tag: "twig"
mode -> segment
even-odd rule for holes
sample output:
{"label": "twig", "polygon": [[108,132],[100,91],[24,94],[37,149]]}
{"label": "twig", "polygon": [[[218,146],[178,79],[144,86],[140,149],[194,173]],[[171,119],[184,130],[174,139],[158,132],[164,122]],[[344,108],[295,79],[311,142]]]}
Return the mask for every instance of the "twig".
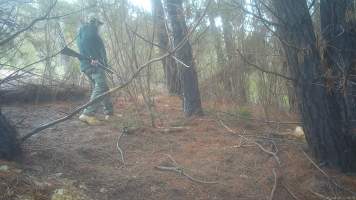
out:
{"label": "twig", "polygon": [[273,200],[274,194],[276,190],[277,186],[277,176],[275,168],[273,168],[272,173],[273,171],[274,179],[274,183],[270,196],[269,200]]}
{"label": "twig", "polygon": [[310,189],[309,191],[313,194],[321,199],[329,200],[333,199],[331,197],[327,197]]}
{"label": "twig", "polygon": [[186,177],[190,180],[194,182],[206,184],[216,184],[219,182],[211,181],[205,181],[197,179],[186,173],[182,167],[178,165],[178,163],[174,160],[172,156],[168,154],[165,154],[172,162],[174,166],[173,167],[163,166],[156,166],[155,168],[159,170],[166,171],[172,171],[177,173]]}
{"label": "twig", "polygon": [[252,142],[255,144],[263,151],[268,154],[273,156],[278,164],[281,165],[281,163],[279,157],[277,155],[278,151],[275,152],[269,151],[262,146],[262,145],[257,142]]}
{"label": "twig", "polygon": [[275,75],[275,76],[280,77],[289,81],[295,81],[295,79],[284,75],[279,73],[267,70],[264,69],[256,64],[253,63],[249,61],[248,60],[241,52],[239,49],[236,49],[237,52],[246,64],[250,65],[264,73]]}
{"label": "twig", "polygon": [[281,185],[282,183],[282,185],[290,195],[291,196],[294,198],[292,199],[299,200],[293,192],[282,182]]}
{"label": "twig", "polygon": [[119,134],[118,139],[116,145],[118,151],[119,151],[121,158],[122,163],[125,165],[126,165],[124,157],[124,153],[122,149],[120,148],[119,143],[121,136],[125,133],[122,131],[120,135]]}
{"label": "twig", "polygon": [[273,156],[278,164],[278,165],[282,165],[281,164],[279,157],[277,156],[278,150],[275,152],[269,151],[266,149],[260,144],[247,138],[241,134],[237,133],[234,131],[229,127],[225,124],[224,124],[222,120],[220,120],[220,124],[230,132],[239,136],[247,141],[248,141],[256,145],[263,151],[268,154]]}

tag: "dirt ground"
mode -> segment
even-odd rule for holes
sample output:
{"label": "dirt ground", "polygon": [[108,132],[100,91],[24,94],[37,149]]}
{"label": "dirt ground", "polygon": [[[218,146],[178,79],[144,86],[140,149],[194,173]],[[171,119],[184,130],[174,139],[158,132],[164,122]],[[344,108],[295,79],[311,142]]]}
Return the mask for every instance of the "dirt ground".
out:
{"label": "dirt ground", "polygon": [[[89,126],[79,121],[77,117],[52,127],[29,139],[23,146],[23,155],[19,162],[0,161],[0,199],[61,199],[57,196],[68,190],[76,192],[63,199],[133,200],[146,199],[188,200],[208,199],[215,200],[250,199],[260,200],[272,198],[276,200],[301,199],[356,199],[352,191],[356,191],[356,177],[339,173],[326,167],[320,168],[328,174],[329,178],[313,165],[304,152],[308,152],[305,141],[292,135],[295,125],[268,125],[259,121],[247,120],[227,115],[216,110],[232,111],[227,107],[223,107],[218,103],[204,105],[206,116],[186,119],[182,114],[178,97],[158,96],[155,100],[155,120],[156,128],[150,127],[150,117],[143,104],[119,98],[115,104],[118,116],[112,121],[100,126]],[[2,107],[4,113],[17,127],[21,135],[41,124],[65,115],[83,102],[50,102],[52,103],[9,105]],[[172,167],[177,164],[177,171],[166,171],[159,167]],[[117,147],[117,141],[120,136],[119,145],[123,152],[124,163]],[[281,115],[280,120],[287,121],[292,120]],[[128,132],[123,132],[124,127],[128,127]],[[270,152],[277,152],[274,157]],[[252,117],[258,118],[254,112]]]}

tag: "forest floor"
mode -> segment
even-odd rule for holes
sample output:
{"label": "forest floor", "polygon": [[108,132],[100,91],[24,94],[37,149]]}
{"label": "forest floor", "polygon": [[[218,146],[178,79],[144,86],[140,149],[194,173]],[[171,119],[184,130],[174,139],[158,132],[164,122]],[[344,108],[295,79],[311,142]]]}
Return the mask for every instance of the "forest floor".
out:
{"label": "forest floor", "polygon": [[[29,139],[23,146],[23,154],[21,161],[13,162],[0,161],[0,199],[51,199],[56,200],[65,199],[74,200],[85,199],[112,200],[166,199],[173,200],[187,199],[191,200],[206,199],[216,200],[253,199],[259,200],[272,198],[276,200],[301,199],[356,199],[351,190],[356,191],[356,176],[346,175],[324,167],[320,170],[307,157],[308,152],[304,139],[295,137],[292,133],[295,125],[286,125],[266,124],[260,121],[242,119],[232,115],[233,109],[226,104],[216,103],[204,104],[205,116],[190,118],[182,117],[180,98],[162,95],[155,98],[156,128],[150,127],[150,117],[143,104],[119,98],[115,104],[118,116],[112,121],[100,126],[89,126],[74,118],[50,128]],[[6,105],[2,107],[3,113],[15,124],[20,133],[25,133],[42,123],[65,115],[83,102],[49,102],[51,103]],[[293,121],[293,117],[275,113],[276,120]],[[173,167],[175,164],[178,168],[176,172],[159,169],[157,167]],[[124,162],[117,147],[117,141],[120,136],[119,146],[123,152]],[[252,111],[252,118],[258,118],[258,111]],[[123,134],[123,127],[129,127],[129,131]],[[229,116],[217,110],[229,112]],[[193,180],[184,175],[192,176]],[[276,152],[274,157],[271,153]]]}

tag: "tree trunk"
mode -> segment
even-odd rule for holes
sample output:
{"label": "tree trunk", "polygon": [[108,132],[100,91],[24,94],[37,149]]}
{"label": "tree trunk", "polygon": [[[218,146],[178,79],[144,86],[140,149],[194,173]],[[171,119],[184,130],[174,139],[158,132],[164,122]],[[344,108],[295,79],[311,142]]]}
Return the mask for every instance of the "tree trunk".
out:
{"label": "tree trunk", "polygon": [[338,102],[333,102],[330,98],[329,91],[325,86],[326,80],[322,76],[325,72],[321,63],[321,59],[317,47],[316,40],[310,15],[308,9],[307,4],[305,0],[273,0],[272,3],[278,16],[279,26],[277,26],[277,30],[283,45],[291,72],[291,74],[296,81],[294,83],[296,95],[300,104],[299,107],[302,118],[306,139],[315,156],[320,160],[330,165],[341,169],[344,171],[356,171],[356,159],[355,152],[356,144],[348,130],[348,128],[342,121],[344,113],[337,107]]}
{"label": "tree trunk", "polygon": [[[178,65],[180,72],[180,79],[182,84],[183,100],[183,109],[186,116],[199,115],[203,113],[202,111],[200,95],[198,84],[198,79],[194,61],[193,62],[192,48],[188,39],[184,44],[176,53],[176,57],[186,65],[182,65],[180,62]],[[184,15],[182,4],[182,0],[167,0],[167,8],[172,28],[174,41],[174,46],[176,46],[182,41],[183,41],[187,34],[187,28]]]}
{"label": "tree trunk", "polygon": [[11,160],[15,158],[20,152],[20,147],[16,139],[17,134],[16,130],[9,122],[1,112],[1,108],[0,111],[0,159],[6,159]]}
{"label": "tree trunk", "polygon": [[[154,11],[154,18],[156,26],[156,29],[158,37],[158,42],[160,46],[168,50],[171,47],[168,34],[167,32],[166,21],[162,3],[161,0],[152,0],[152,3]],[[163,67],[166,81],[166,85],[169,93],[173,95],[181,95],[181,85],[177,65],[174,59],[170,57],[168,57],[164,59],[163,58],[162,63]],[[160,49],[160,54],[164,55],[167,51],[161,48]]]}

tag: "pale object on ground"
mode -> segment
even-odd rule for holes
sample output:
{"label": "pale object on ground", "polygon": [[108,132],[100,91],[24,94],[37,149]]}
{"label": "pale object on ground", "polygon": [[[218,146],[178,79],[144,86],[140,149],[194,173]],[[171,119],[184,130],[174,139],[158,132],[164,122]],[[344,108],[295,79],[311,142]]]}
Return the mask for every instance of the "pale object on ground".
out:
{"label": "pale object on ground", "polygon": [[4,165],[0,166],[0,171],[3,172],[8,172],[9,171],[9,167],[7,165]]}
{"label": "pale object on ground", "polygon": [[296,126],[295,131],[294,129],[293,135],[299,138],[302,137],[304,137],[304,132],[302,127],[300,126]]}

